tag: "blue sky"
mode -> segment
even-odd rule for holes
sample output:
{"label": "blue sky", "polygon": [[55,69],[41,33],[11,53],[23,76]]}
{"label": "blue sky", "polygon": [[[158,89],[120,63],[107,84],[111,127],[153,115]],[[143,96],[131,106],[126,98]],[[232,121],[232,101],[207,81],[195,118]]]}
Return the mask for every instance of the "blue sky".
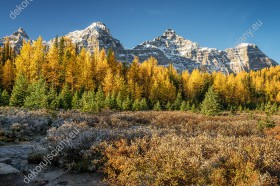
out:
{"label": "blue sky", "polygon": [[179,35],[196,42],[203,46],[221,49],[232,47],[244,33],[252,29],[252,25],[258,21],[262,21],[262,25],[253,33],[253,37],[247,37],[246,42],[255,44],[270,57],[280,63],[280,39],[279,35],[280,31],[280,1],[274,0],[231,0],[227,1],[223,0],[138,0],[105,0],[107,1],[86,0],[24,0],[30,3],[14,20],[10,18],[10,12],[23,2],[23,0],[0,0],[0,37],[12,34],[16,30],[20,27],[24,28],[32,39],[36,39],[40,34],[46,41],[58,35],[64,35],[71,31],[83,29],[88,26],[93,22],[100,21],[106,24],[110,29],[114,37],[120,40],[126,48],[131,48],[146,40],[150,40],[160,35],[168,28],[174,29]]}

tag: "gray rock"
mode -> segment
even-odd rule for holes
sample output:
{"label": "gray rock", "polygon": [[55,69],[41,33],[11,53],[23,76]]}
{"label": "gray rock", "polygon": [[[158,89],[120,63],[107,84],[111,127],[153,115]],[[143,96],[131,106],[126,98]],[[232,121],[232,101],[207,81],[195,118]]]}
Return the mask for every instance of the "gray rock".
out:
{"label": "gray rock", "polygon": [[10,175],[15,174],[19,174],[20,172],[20,171],[16,169],[9,165],[2,163],[0,163],[0,176]]}
{"label": "gray rock", "polygon": [[0,163],[11,164],[12,163],[12,159],[10,158],[0,158]]}

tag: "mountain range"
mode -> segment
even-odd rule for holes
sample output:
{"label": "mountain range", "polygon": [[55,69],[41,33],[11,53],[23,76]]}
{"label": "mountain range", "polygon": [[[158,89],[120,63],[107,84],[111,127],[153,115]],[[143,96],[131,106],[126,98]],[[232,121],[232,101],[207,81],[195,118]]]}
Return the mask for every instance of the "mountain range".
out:
{"label": "mountain range", "polygon": [[[242,71],[258,70],[269,67],[278,65],[279,64],[270,58],[259,49],[259,47],[254,44],[242,43],[235,47],[223,50],[219,50],[214,48],[201,47],[198,43],[188,40],[181,36],[177,35],[175,31],[171,29],[167,29],[161,36],[157,37],[152,40],[143,42],[132,49],[125,49],[119,40],[113,37],[108,27],[104,23],[96,22],[83,30],[71,32],[64,36],[69,38],[77,45],[78,49],[86,48],[89,52],[94,52],[95,48],[109,50],[110,48],[114,51],[116,56],[119,61],[131,63],[136,56],[138,56],[141,62],[151,57],[157,58],[159,64],[165,66],[169,65],[171,63],[178,71],[186,70],[193,71],[194,69],[198,69],[210,72],[219,71],[226,74],[233,73],[238,73]],[[20,29],[8,37],[13,48],[18,52],[23,44],[23,40],[31,40],[22,27]],[[4,44],[6,38],[2,38],[0,41],[0,46]],[[45,45],[49,45],[55,40],[53,39],[47,42],[44,42]]]}

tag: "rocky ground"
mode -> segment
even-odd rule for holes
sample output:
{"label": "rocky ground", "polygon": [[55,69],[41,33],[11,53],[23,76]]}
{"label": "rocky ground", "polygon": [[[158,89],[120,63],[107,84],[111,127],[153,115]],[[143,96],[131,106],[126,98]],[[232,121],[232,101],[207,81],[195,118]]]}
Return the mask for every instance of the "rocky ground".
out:
{"label": "rocky ground", "polygon": [[65,169],[61,169],[54,166],[49,166],[38,175],[38,177],[28,184],[24,183],[24,174],[28,173],[37,165],[28,163],[28,155],[36,149],[36,146],[41,145],[37,142],[28,142],[20,144],[12,144],[5,146],[0,146],[0,186],[21,186],[25,185],[36,186],[77,186],[75,185],[92,186],[94,185],[99,186],[106,185],[102,180],[102,176],[98,174],[93,174],[85,173],[77,174],[70,172]]}

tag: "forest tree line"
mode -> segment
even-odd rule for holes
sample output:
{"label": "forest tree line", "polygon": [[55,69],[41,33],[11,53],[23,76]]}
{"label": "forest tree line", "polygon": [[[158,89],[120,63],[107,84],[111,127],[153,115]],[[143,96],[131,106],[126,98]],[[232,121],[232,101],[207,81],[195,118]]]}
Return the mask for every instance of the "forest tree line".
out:
{"label": "forest tree line", "polygon": [[113,51],[97,50],[92,54],[84,49],[78,51],[76,46],[67,38],[56,39],[50,47],[46,48],[43,43],[43,39],[39,37],[34,43],[28,42],[24,43],[18,55],[11,49],[8,39],[4,46],[0,48],[0,87],[1,91],[0,102],[1,106],[9,106],[33,108],[64,109],[78,109],[91,112],[103,109],[124,110],[198,110],[205,97],[206,92],[211,88],[217,96],[223,110],[238,109],[256,109],[263,110],[268,103],[277,108],[280,104],[280,66],[273,67],[255,71],[226,75],[220,72],[208,73],[196,69],[190,73],[185,71],[179,74],[171,64],[167,67],[158,65],[155,58],[151,58],[141,63],[137,56],[131,64],[117,61]]}

